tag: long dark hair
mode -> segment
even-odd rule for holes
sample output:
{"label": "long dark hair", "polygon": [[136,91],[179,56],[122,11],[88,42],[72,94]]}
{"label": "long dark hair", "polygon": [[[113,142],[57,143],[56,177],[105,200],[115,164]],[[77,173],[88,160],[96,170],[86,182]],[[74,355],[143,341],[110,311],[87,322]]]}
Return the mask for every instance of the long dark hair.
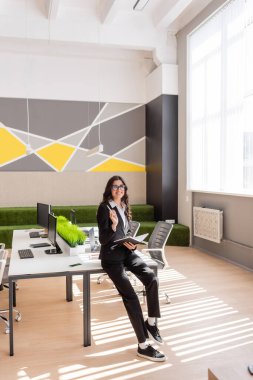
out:
{"label": "long dark hair", "polygon": [[126,216],[129,221],[131,220],[132,214],[131,216],[131,211],[129,203],[129,199],[127,191],[128,189],[126,184],[124,180],[121,176],[112,176],[108,181],[106,185],[105,190],[103,194],[103,199],[101,203],[107,203],[112,199],[111,188],[113,184],[114,181],[118,180],[122,181],[123,185],[125,186],[125,190],[124,195],[122,198],[122,200],[126,206],[125,213]]}

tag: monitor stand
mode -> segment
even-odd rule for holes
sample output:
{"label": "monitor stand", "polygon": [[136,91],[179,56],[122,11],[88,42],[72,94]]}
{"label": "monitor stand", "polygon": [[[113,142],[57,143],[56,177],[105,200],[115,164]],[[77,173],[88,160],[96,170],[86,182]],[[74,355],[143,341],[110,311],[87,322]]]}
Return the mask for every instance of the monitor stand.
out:
{"label": "monitor stand", "polygon": [[46,254],[51,254],[49,255],[54,254],[62,254],[62,252],[58,244],[56,242],[55,248],[48,249],[44,251]]}

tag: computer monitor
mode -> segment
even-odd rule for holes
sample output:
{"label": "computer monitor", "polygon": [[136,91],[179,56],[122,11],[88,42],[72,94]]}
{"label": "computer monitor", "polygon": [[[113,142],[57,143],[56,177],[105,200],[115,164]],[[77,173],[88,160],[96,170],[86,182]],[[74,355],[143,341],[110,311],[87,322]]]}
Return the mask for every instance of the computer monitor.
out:
{"label": "computer monitor", "polygon": [[59,246],[56,241],[56,234],[57,222],[57,218],[53,215],[51,213],[49,214],[48,215],[48,238],[51,243],[55,248],[45,250],[45,253],[48,254],[58,254],[62,253],[62,252]]}
{"label": "computer monitor", "polygon": [[48,225],[48,215],[51,211],[51,205],[49,205],[41,203],[37,203],[37,224],[45,228],[44,232],[38,231],[33,231],[29,233],[30,238],[38,238],[40,237],[45,238],[49,235],[47,235]]}
{"label": "computer monitor", "polygon": [[49,224],[48,216],[51,212],[51,205],[41,203],[37,203],[37,224],[46,229],[48,229],[48,222]]}
{"label": "computer monitor", "polygon": [[70,214],[70,220],[72,224],[77,224],[76,221],[76,211],[73,209],[71,209]]}

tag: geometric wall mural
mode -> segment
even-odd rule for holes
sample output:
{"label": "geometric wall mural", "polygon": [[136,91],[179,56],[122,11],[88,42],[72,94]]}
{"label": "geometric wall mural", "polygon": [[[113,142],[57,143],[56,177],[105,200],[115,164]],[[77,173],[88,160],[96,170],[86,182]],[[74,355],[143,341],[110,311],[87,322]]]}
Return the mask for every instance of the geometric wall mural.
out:
{"label": "geometric wall mural", "polygon": [[[29,129],[27,121],[27,99],[0,98],[0,171],[54,171],[58,172],[67,171],[106,172],[145,172],[145,106],[140,104],[86,102],[76,101],[43,100],[29,99]],[[99,145],[103,144],[103,152],[90,156],[90,150]]]}

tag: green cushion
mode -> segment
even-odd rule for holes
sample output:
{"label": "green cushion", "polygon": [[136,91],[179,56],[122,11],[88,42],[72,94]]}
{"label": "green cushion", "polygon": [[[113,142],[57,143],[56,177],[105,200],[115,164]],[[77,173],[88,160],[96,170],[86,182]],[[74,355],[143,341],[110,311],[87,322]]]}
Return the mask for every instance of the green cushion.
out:
{"label": "green cushion", "polygon": [[[26,224],[30,224],[33,225],[37,223],[37,212],[36,207],[15,207],[11,208],[0,208],[0,226],[14,226]],[[96,222],[96,214],[98,206],[96,205],[90,206],[55,206],[52,208],[53,212],[57,215],[62,215],[70,219],[70,210],[73,209],[76,211],[76,215],[77,223],[89,223]],[[133,205],[132,210],[133,220],[144,221],[154,221],[154,207],[150,205]]]}
{"label": "green cushion", "polygon": [[15,207],[11,208],[0,208],[0,226],[7,226],[26,225],[24,224],[30,225],[28,224],[33,225],[37,223],[37,213],[36,208],[32,207]]}
{"label": "green cushion", "polygon": [[[188,227],[184,225],[180,224],[174,224],[173,229],[170,235],[166,244],[166,245],[177,246],[189,246],[190,231]],[[141,224],[140,228],[138,232],[138,235],[146,233],[149,233],[149,236],[146,238],[148,239],[152,232],[155,226],[156,222],[141,222]]]}
{"label": "green cushion", "polygon": [[98,207],[99,206],[55,206],[51,209],[57,216],[61,215],[65,216],[68,219],[70,219],[70,213],[71,209],[75,209],[76,215],[77,224],[84,223],[92,223],[96,222],[96,215]]}
{"label": "green cushion", "polygon": [[34,225],[24,225],[6,226],[0,226],[0,242],[6,243],[5,244],[6,248],[11,248],[12,242],[13,230],[27,229],[38,228],[42,228],[38,226],[36,224]]}
{"label": "green cushion", "polygon": [[[57,215],[62,215],[69,218],[71,209],[74,209],[76,213],[76,217],[77,223],[92,223],[96,222],[96,215],[98,206],[53,206],[53,212]],[[132,219],[138,221],[154,221],[154,206],[148,205],[131,205],[132,215]]]}
{"label": "green cushion", "polygon": [[[6,243],[6,248],[11,248],[13,229],[23,229],[40,228],[37,224],[37,214],[36,207],[15,207],[11,208],[0,208],[0,242]],[[54,206],[52,209],[56,216],[62,215],[70,219],[70,210],[75,209],[76,213],[77,224],[81,226],[96,226],[96,214],[98,206],[96,205],[89,206]],[[138,234],[148,233],[151,234],[156,223],[154,220],[154,206],[150,205],[131,205],[132,215],[132,219],[140,222],[141,224]],[[168,245],[187,246],[189,245],[189,227],[179,224],[175,224],[167,243]]]}
{"label": "green cushion", "polygon": [[154,206],[150,205],[134,205],[131,207],[132,213],[132,220],[139,221],[139,222],[146,221],[154,221]]}

